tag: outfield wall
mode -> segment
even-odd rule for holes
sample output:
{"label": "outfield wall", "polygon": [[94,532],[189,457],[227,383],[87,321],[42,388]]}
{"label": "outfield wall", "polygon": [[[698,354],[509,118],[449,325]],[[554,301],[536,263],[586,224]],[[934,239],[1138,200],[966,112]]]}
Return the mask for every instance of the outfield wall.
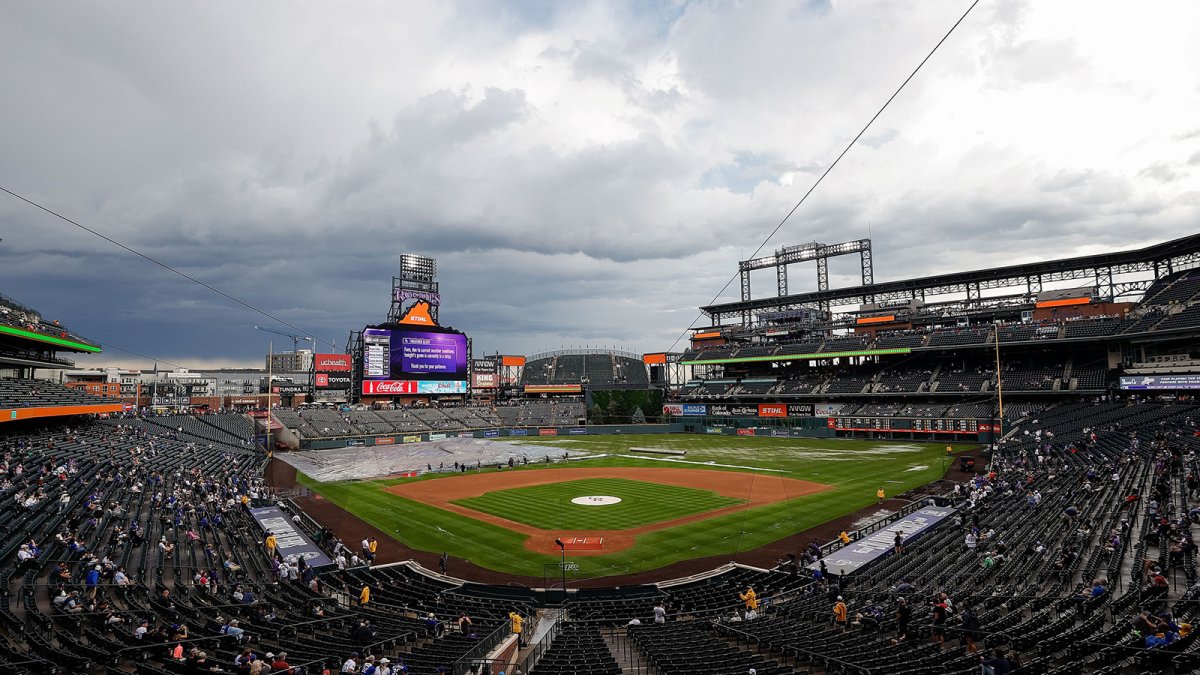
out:
{"label": "outfield wall", "polygon": [[712,417],[666,424],[566,426],[560,427],[504,428],[481,430],[364,436],[332,439],[306,439],[300,442],[300,450],[314,450],[347,447],[384,445],[438,441],[450,438],[491,438],[566,437],[588,435],[632,435],[685,433],[705,435],[728,435],[785,438],[849,438],[922,442],[987,443],[992,441],[992,433],[931,430],[850,428],[838,427],[821,418],[803,425],[774,426],[756,425],[752,419],[721,419],[718,423]]}
{"label": "outfield wall", "polygon": [[685,433],[685,424],[609,425],[515,428],[504,428],[463,431],[363,436],[359,437],[330,439],[307,439],[301,442],[301,449],[310,450],[363,446],[368,447],[379,445],[440,441],[449,438],[490,438],[565,437],[587,435],[627,435]]}

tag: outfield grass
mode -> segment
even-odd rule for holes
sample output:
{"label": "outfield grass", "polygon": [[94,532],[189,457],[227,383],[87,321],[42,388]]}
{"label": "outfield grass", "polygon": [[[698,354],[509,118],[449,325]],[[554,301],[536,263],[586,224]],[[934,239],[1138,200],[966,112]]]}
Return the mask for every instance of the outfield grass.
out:
{"label": "outfield grass", "polygon": [[[520,445],[550,446],[575,453],[610,453],[608,457],[568,464],[532,465],[517,470],[554,470],[568,466],[613,466],[698,468],[719,471],[744,471],[704,463],[780,469],[784,476],[826,484],[834,489],[803,497],[639,535],[635,547],[615,553],[577,558],[580,576],[606,576],[654,569],[677,561],[706,556],[729,555],[756,548],[875,503],[875,490],[882,486],[889,497],[937,479],[944,472],[944,445],[837,439],[786,439],[672,434],[652,436],[600,436],[542,439],[506,439]],[[413,480],[450,480],[435,474],[413,479],[320,483],[301,475],[299,482],[415,549],[449,554],[501,572],[541,577],[544,563],[556,563],[557,557],[532,553],[523,546],[523,536],[500,527],[385,492],[381,487]],[[628,456],[631,447],[686,450],[688,464],[659,461],[641,456]]]}
{"label": "outfield grass", "polygon": [[[739,504],[745,502],[708,491],[618,478],[593,478],[489,492],[480,496],[456,500],[452,503],[543,529],[604,530],[622,530]],[[579,505],[571,502],[573,498],[587,495],[605,495],[621,498],[621,503],[602,506]]]}

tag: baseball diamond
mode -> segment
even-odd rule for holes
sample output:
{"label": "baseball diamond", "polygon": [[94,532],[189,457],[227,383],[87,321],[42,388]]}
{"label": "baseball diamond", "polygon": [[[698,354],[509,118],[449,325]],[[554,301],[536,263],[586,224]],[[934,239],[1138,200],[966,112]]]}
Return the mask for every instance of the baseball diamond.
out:
{"label": "baseball diamond", "polygon": [[[886,483],[888,495],[897,495],[938,478],[944,467],[941,446],[833,439],[782,439],[683,435],[524,439],[489,446],[492,453],[507,444],[514,455],[579,457],[578,461],[539,463],[511,468],[427,473],[415,478],[381,476],[364,480],[319,482],[300,474],[299,481],[333,503],[399,541],[407,549],[448,552],[481,567],[512,575],[534,576],[560,552],[555,539],[603,537],[603,547],[569,552],[580,565],[581,577],[617,576],[652,570],[685,560],[721,556],[742,559],[748,553],[874,503],[879,482]],[[578,496],[614,496],[622,501],[601,508],[571,503]],[[686,459],[679,455],[645,457],[628,452],[633,447],[687,452]]]}

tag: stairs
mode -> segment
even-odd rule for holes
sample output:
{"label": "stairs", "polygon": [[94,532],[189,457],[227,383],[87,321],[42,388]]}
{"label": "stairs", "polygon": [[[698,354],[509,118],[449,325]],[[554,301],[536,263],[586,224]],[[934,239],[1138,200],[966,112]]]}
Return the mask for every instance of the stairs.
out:
{"label": "stairs", "polygon": [[639,649],[628,638],[623,628],[615,631],[601,630],[602,636],[612,655],[625,675],[649,675],[658,673],[657,669],[651,666],[643,659]]}

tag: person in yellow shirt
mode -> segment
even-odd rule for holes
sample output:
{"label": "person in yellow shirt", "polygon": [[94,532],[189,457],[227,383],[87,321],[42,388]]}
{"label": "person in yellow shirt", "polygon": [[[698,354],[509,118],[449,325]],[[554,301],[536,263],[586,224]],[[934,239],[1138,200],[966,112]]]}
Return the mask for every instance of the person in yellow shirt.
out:
{"label": "person in yellow shirt", "polygon": [[843,600],[842,596],[837,596],[837,600],[833,608],[833,624],[845,632],[847,626],[848,610],[847,606]]}
{"label": "person in yellow shirt", "polygon": [[360,593],[359,599],[360,601],[360,606],[364,606],[368,604],[370,600],[370,590],[369,585],[364,585]]}
{"label": "person in yellow shirt", "polygon": [[758,606],[758,602],[756,593],[752,587],[747,587],[746,592],[739,594],[739,599],[743,601],[747,610],[756,610]]}
{"label": "person in yellow shirt", "polygon": [[277,544],[276,538],[272,532],[268,531],[267,535],[264,541],[266,547],[268,551],[269,556],[274,557]]}
{"label": "person in yellow shirt", "polygon": [[879,504],[883,503],[885,496],[885,490],[880,486],[877,490],[876,494]]}
{"label": "person in yellow shirt", "polygon": [[518,643],[520,647],[525,647],[525,642],[522,634],[523,626],[523,619],[520,614],[515,611],[510,611],[508,616],[512,633],[516,635],[518,639]]}
{"label": "person in yellow shirt", "polygon": [[372,561],[374,560],[375,555],[377,551],[378,543],[375,537],[371,537],[369,540],[369,546],[368,546]]}
{"label": "person in yellow shirt", "polygon": [[850,537],[846,531],[841,531],[838,536],[839,539],[843,545],[848,545],[851,541]]}

